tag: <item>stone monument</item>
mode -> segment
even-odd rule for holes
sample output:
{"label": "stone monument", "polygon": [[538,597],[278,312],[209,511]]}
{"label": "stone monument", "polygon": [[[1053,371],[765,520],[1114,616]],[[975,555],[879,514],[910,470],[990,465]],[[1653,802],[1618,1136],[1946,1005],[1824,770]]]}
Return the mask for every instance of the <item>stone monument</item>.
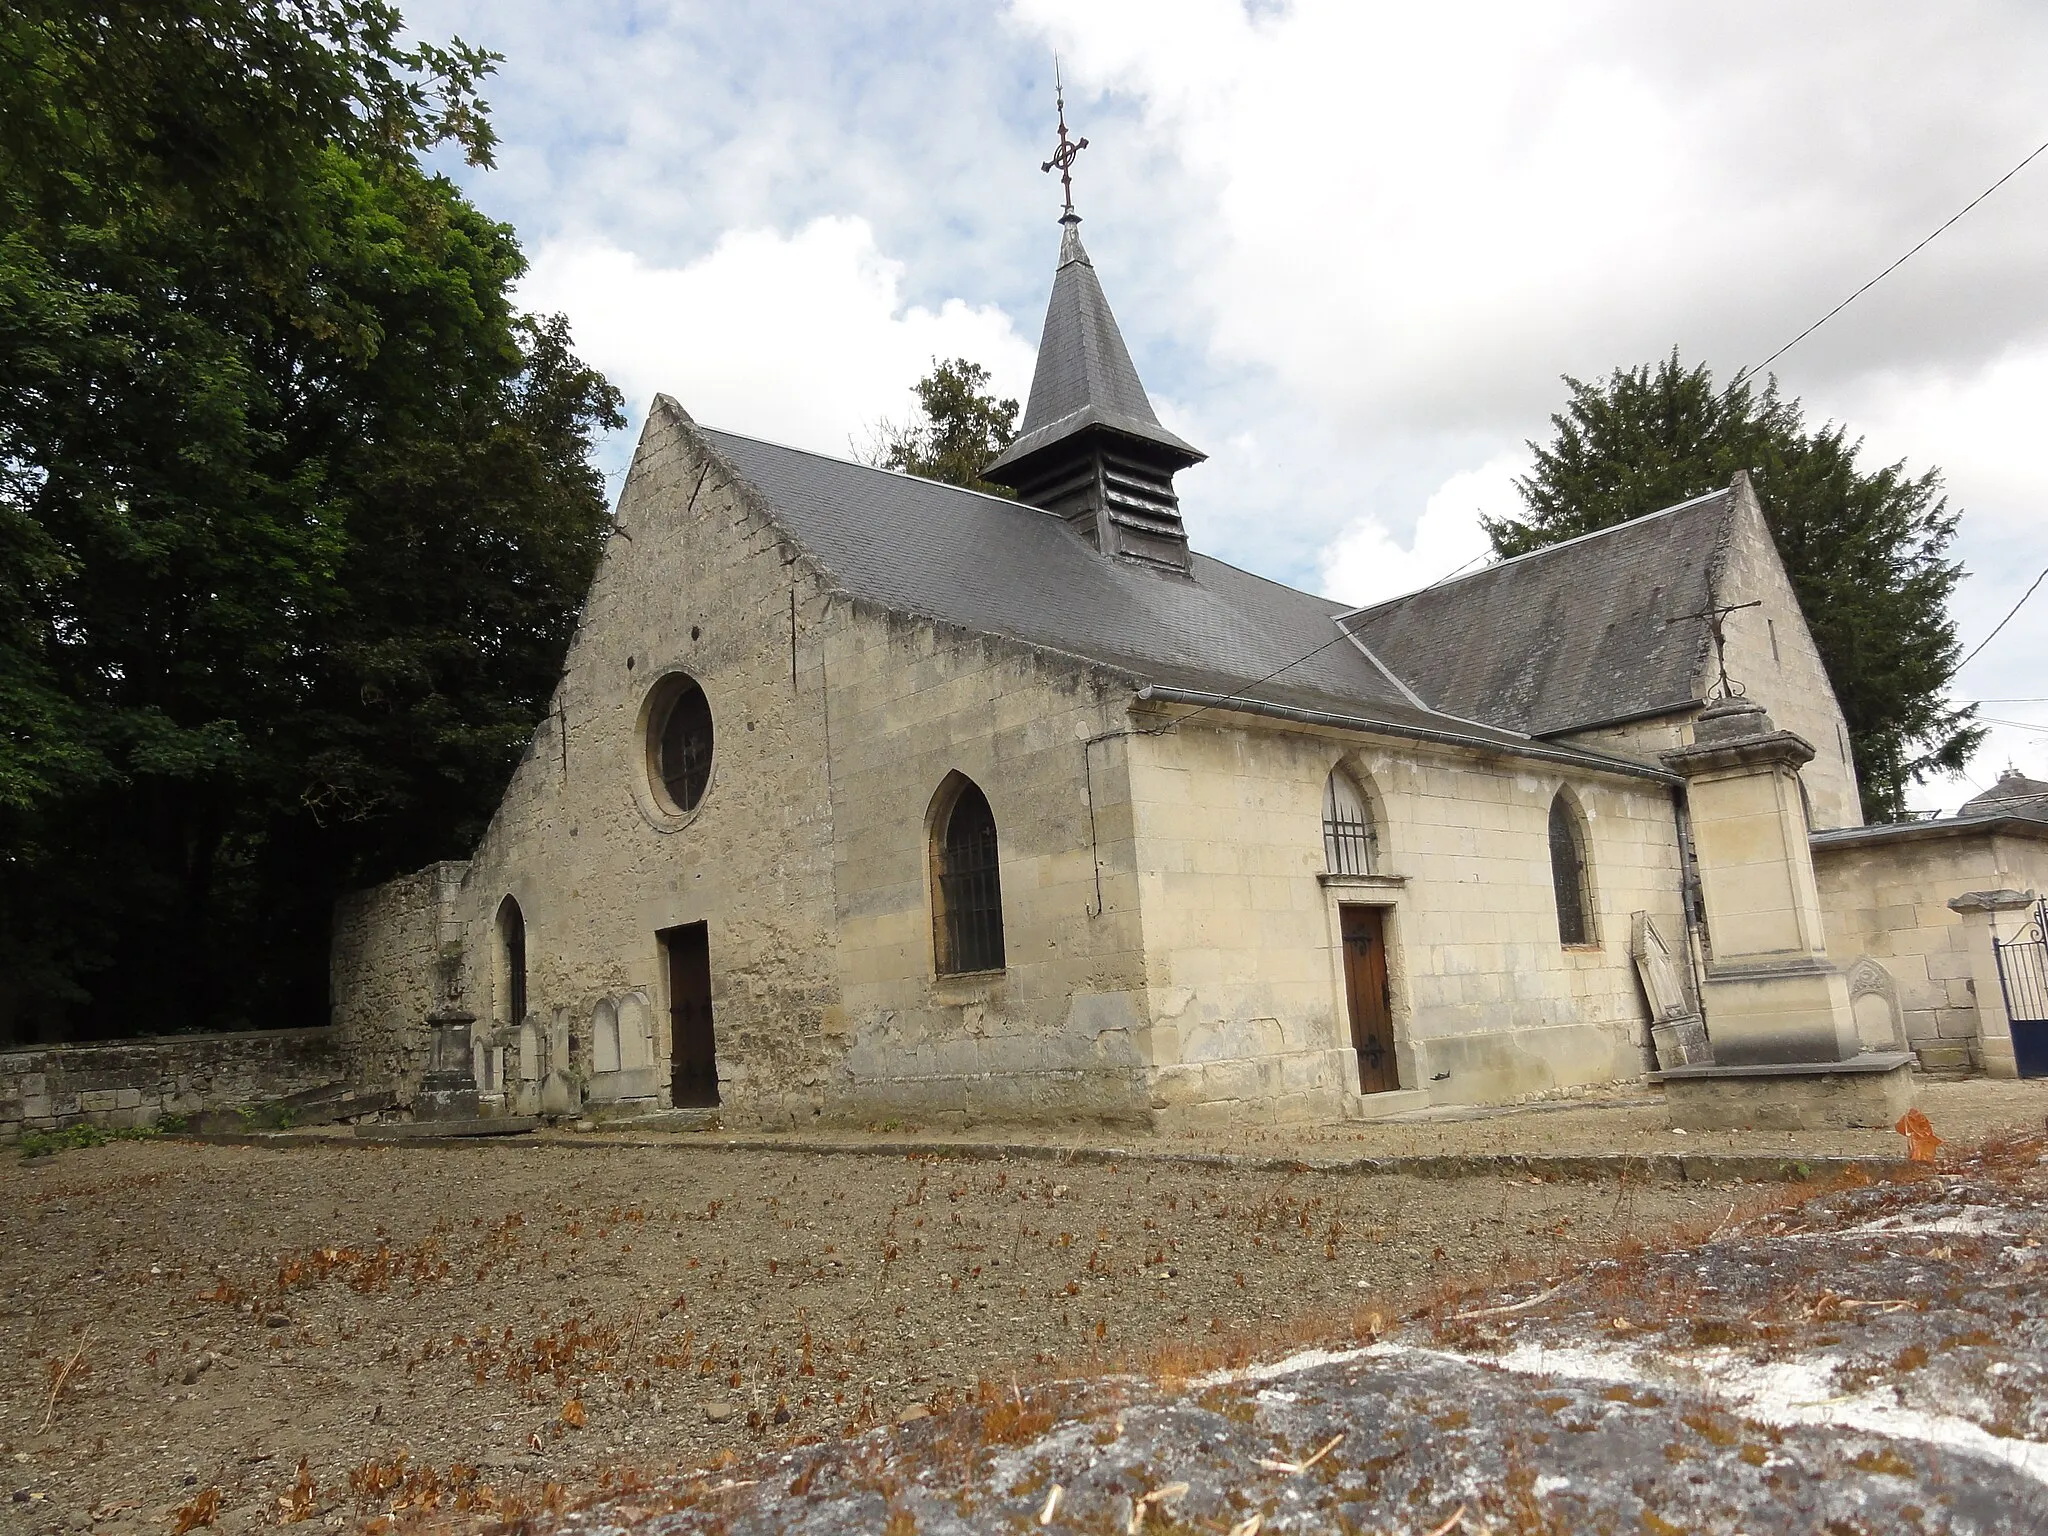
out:
{"label": "stone monument", "polygon": [[1689,1129],[1796,1129],[1841,1126],[1891,1127],[1913,1102],[1909,1052],[1862,1050],[1844,974],[1826,958],[1820,903],[1798,773],[1815,752],[1799,735],[1779,730],[1759,704],[1726,696],[1709,706],[1696,721],[1693,745],[1662,754],[1667,767],[1684,777],[1710,946],[1701,998],[1714,1064],[1680,1066],[1652,1075],[1664,1083],[1673,1125]]}

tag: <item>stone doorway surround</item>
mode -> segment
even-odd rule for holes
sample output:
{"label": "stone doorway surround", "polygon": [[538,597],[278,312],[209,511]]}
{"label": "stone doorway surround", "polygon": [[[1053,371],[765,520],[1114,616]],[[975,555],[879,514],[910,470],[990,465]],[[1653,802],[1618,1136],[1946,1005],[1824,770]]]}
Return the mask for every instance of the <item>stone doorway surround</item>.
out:
{"label": "stone doorway surround", "polygon": [[[1348,874],[1322,873],[1317,877],[1323,891],[1328,926],[1332,1015],[1337,1022],[1337,1044],[1346,1063],[1345,1116],[1348,1120],[1375,1120],[1426,1108],[1432,1100],[1417,1080],[1417,1067],[1408,1028],[1412,1013],[1408,990],[1408,970],[1403,949],[1399,897],[1408,877],[1388,873]],[[1388,973],[1388,995],[1399,1088],[1367,1095],[1359,1092],[1359,1063],[1350,1032],[1350,1016],[1344,960],[1342,910],[1345,905],[1379,908]]]}

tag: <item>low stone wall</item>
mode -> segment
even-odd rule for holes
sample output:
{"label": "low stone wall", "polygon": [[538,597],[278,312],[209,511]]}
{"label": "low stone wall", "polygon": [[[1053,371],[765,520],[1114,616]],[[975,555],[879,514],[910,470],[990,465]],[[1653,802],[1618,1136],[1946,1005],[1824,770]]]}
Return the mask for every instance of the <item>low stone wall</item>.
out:
{"label": "low stone wall", "polygon": [[1926,1068],[1985,1068],[1978,1002],[1964,917],[1947,904],[1953,898],[1972,891],[2048,889],[2048,824],[2015,817],[1959,817],[1934,821],[1823,832],[1812,838],[1815,871],[1824,911],[1829,958],[1847,973],[1860,1034],[1867,1049],[1912,1049]]}
{"label": "low stone wall", "polygon": [[328,1027],[224,1034],[169,1036],[45,1046],[0,1052],[0,1140],[15,1140],[25,1131],[53,1129],[84,1121],[112,1128],[150,1125],[166,1115],[188,1115],[276,1099],[333,1083],[344,1075],[336,1034]]}

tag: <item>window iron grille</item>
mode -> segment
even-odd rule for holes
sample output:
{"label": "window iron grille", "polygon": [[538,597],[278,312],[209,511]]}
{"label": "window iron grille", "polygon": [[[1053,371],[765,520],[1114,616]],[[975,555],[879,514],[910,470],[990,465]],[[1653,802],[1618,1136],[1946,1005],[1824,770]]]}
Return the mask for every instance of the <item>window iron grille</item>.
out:
{"label": "window iron grille", "polygon": [[1327,869],[1331,874],[1362,875],[1376,872],[1377,840],[1369,810],[1361,793],[1340,770],[1334,770],[1327,781],[1323,807],[1323,831]]}
{"label": "window iron grille", "polygon": [[1561,944],[1568,946],[1583,946],[1591,943],[1591,924],[1587,898],[1586,862],[1582,838],[1575,813],[1566,796],[1561,792],[1553,799],[1549,819],[1549,837],[1555,896]]}
{"label": "window iron grille", "polygon": [[959,795],[948,817],[939,852],[940,972],[950,974],[1002,970],[1005,962],[997,832],[992,812],[983,793],[970,783]]}

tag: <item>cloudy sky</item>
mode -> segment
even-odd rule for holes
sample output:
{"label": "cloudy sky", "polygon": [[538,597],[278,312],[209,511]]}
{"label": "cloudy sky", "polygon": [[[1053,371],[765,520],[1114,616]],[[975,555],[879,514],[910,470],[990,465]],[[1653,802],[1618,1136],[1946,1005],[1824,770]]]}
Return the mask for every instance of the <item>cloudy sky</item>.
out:
{"label": "cloudy sky", "polygon": [[[707,423],[840,454],[910,406],[909,386],[937,355],[976,358],[1023,396],[1056,249],[1057,183],[1038,171],[1051,143],[1052,54],[1063,57],[1072,126],[1092,141],[1076,172],[1084,235],[1161,417],[1212,457],[1179,481],[1196,544],[1259,572],[1361,602],[1435,580],[1483,551],[1475,513],[1516,511],[1512,480],[1563,399],[1559,375],[1594,376],[1677,349],[1723,374],[1758,362],[1935,228],[2048,136],[2048,8],[2033,0],[1862,0],[1381,4],[1358,0],[1078,0],[671,3],[415,0],[407,14],[421,35],[457,34],[507,55],[489,93],[503,145],[496,171],[459,174],[481,206],[516,225],[532,259],[526,302],[571,316],[582,352],[621,385],[638,415],[664,389]],[[1958,552],[1972,573],[1956,610],[1966,648],[1986,635],[2048,561],[2048,154],[1774,366],[1785,390],[1866,438],[1869,461],[1941,466],[1964,516]],[[2001,725],[1965,780],[1925,787],[1919,803],[1952,806],[2011,763],[2048,778],[2048,586],[1956,680]],[[606,449],[608,468],[624,464],[631,433]]]}

